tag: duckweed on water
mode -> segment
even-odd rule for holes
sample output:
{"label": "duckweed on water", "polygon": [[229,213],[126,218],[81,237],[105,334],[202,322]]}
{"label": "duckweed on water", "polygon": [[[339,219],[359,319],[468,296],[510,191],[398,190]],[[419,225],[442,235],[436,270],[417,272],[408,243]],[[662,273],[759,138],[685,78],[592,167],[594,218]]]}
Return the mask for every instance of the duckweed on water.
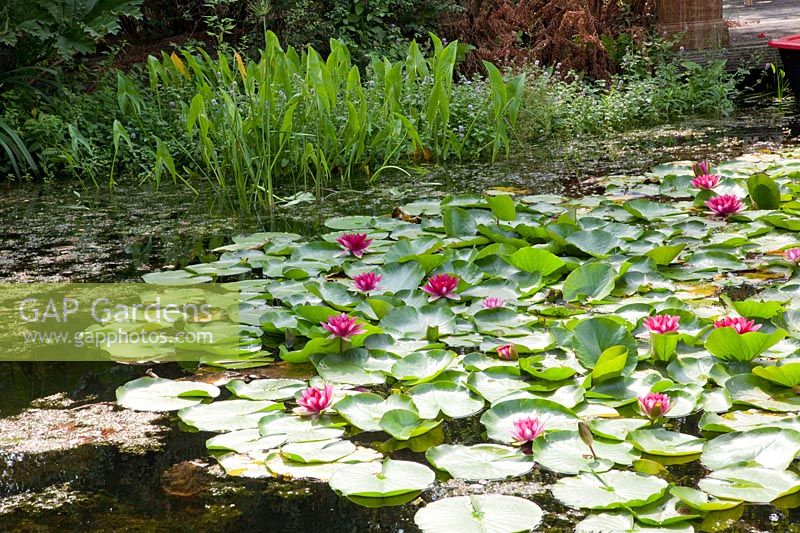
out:
{"label": "duckweed on water", "polygon": [[[703,171],[720,177],[697,181],[689,163],[659,166],[646,176],[606,178],[605,195],[571,199],[553,195],[511,196],[456,195],[440,201],[418,201],[401,208],[415,220],[365,216],[336,217],[325,222],[331,232],[310,243],[291,233],[262,233],[240,237],[221,249],[218,262],[146,276],[150,283],[228,281],[226,287],[240,292],[239,318],[247,337],[239,354],[205,358],[205,365],[244,368],[280,358],[292,365],[312,364],[318,375],[308,380],[283,378],[229,381],[226,395],[213,385],[141,377],[117,390],[121,405],[140,410],[174,410],[189,429],[219,433],[207,441],[208,449],[230,476],[311,478],[327,482],[338,493],[364,506],[403,505],[448,479],[491,480],[520,477],[535,469],[552,472],[551,494],[565,506],[586,512],[578,531],[660,530],[675,531],[713,530],[744,514],[747,502],[793,509],[800,484],[795,458],[800,450],[800,281],[795,249],[800,243],[800,150],[779,155],[746,156]],[[451,515],[461,528],[491,527],[493,531],[531,530],[544,518],[535,494],[529,498],[489,495],[445,498],[418,511],[417,527],[430,532],[452,530]],[[479,418],[485,443],[444,442],[443,421]],[[739,200],[742,209],[715,209],[725,194]],[[371,272],[369,291],[352,280]],[[260,350],[252,350],[254,330],[262,337]],[[362,242],[358,255],[342,243]],[[730,297],[744,290],[747,300]]]}

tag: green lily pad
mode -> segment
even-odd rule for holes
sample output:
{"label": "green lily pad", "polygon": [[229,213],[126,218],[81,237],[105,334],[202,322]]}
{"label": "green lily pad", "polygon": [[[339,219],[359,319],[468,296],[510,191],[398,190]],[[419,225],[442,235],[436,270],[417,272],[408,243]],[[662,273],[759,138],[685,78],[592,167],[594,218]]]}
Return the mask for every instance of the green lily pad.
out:
{"label": "green lily pad", "polygon": [[708,477],[701,479],[698,483],[698,487],[710,495],[725,499],[738,500],[755,503],[769,503],[780,497],[800,491],[800,476],[794,472],[756,467],[732,467],[711,472]]}
{"label": "green lily pad", "polygon": [[200,382],[184,381],[176,381],[160,378],[143,377],[129,382],[116,389],[117,402],[123,407],[134,410],[143,411],[169,411],[178,410],[198,404],[207,399],[217,397],[220,392],[218,387]]}
{"label": "green lily pad", "polygon": [[576,508],[605,509],[642,507],[655,501],[663,496],[669,486],[667,482],[659,478],[633,472],[612,470],[612,471],[597,474],[585,473],[575,477],[568,477],[560,479],[551,489],[554,496],[565,505]]}
{"label": "green lily pad", "polygon": [[240,399],[234,399],[186,407],[177,412],[178,417],[187,425],[201,431],[225,432],[246,429],[257,429],[260,420],[267,412],[283,408],[283,404],[265,400],[261,401],[255,401]]}
{"label": "green lily pad", "polygon": [[426,466],[414,462],[386,459],[381,463],[373,462],[352,464],[337,470],[331,477],[329,483],[334,491],[345,496],[378,497],[387,497],[425,490],[434,480],[434,472]]}
{"label": "green lily pad", "polygon": [[544,424],[545,430],[556,430],[561,429],[576,430],[578,419],[573,412],[557,403],[548,400],[534,399],[520,399],[505,401],[495,405],[481,416],[480,421],[487,429],[488,438],[499,442],[508,443],[513,442],[512,434],[514,421],[521,418],[534,417],[539,419]]}
{"label": "green lily pad", "polygon": [[543,514],[541,508],[533,502],[519,497],[495,494],[444,498],[427,505],[415,513],[414,521],[423,533],[443,533],[451,531],[458,531],[464,533],[516,533],[534,530],[540,524]]}
{"label": "green lily pad", "polygon": [[480,444],[472,446],[450,445],[442,445],[431,448],[425,454],[427,460],[438,469],[446,471],[455,478],[470,480],[496,480],[524,475],[533,468],[533,460],[531,456],[523,454],[518,448],[489,444]]}
{"label": "green lily pad", "polygon": [[717,470],[738,464],[755,465],[780,470],[787,469],[800,451],[800,431],[783,428],[763,428],[740,432],[728,433],[710,440],[704,445],[700,460],[708,469]]}
{"label": "green lily pad", "polygon": [[639,429],[628,433],[627,440],[633,444],[636,448],[646,453],[653,455],[672,457],[684,456],[698,454],[702,452],[705,441],[694,436],[670,431],[662,428],[655,429]]}

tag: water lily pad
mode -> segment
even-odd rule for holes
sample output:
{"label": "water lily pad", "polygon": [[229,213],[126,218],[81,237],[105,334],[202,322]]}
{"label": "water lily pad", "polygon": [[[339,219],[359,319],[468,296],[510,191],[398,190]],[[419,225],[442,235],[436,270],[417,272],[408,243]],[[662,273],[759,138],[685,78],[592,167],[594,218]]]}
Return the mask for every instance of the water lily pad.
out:
{"label": "water lily pad", "polygon": [[656,501],[664,495],[668,487],[668,483],[660,478],[632,472],[612,470],[608,472],[596,474],[585,473],[575,477],[562,478],[551,489],[554,496],[564,504],[574,508],[608,509],[627,507],[640,507]]}
{"label": "water lily pad", "polygon": [[506,401],[495,405],[481,416],[480,421],[487,429],[487,433],[490,439],[500,442],[507,443],[513,442],[512,434],[514,422],[521,418],[536,417],[544,424],[545,430],[556,430],[561,429],[576,430],[578,420],[576,415],[568,409],[552,401],[537,399],[519,399]]}
{"label": "water lily pad", "polygon": [[391,373],[397,379],[408,382],[412,385],[418,384],[429,381],[433,379],[446,369],[456,356],[455,352],[443,350],[426,350],[412,353],[396,362],[393,366]]}
{"label": "water lily pad", "polygon": [[275,401],[288,399],[294,397],[296,393],[306,388],[307,385],[305,381],[293,379],[259,379],[247,383],[240,380],[234,380],[228,383],[226,387],[239,398],[254,400],[271,400]]}
{"label": "water lily pad", "polygon": [[385,399],[375,393],[362,393],[345,397],[334,405],[335,410],[351,424],[365,431],[382,431],[381,420],[386,412],[399,409],[413,411],[417,411],[411,398],[404,395],[394,394]]}
{"label": "water lily pad", "polygon": [[255,401],[239,399],[214,402],[210,404],[202,404],[184,408],[177,413],[182,422],[200,431],[224,432],[245,429],[254,429],[258,427],[259,420],[269,411],[283,409],[283,404],[270,401]]}
{"label": "water lily pad", "polygon": [[627,439],[630,442],[638,449],[648,454],[671,457],[684,456],[698,454],[702,452],[705,441],[694,436],[671,431],[661,428],[654,429],[640,429],[633,431],[628,434]]}
{"label": "water lily pad", "polygon": [[519,497],[495,494],[445,498],[429,504],[417,512],[414,518],[416,525],[425,533],[444,533],[454,531],[465,533],[516,533],[534,530],[540,524],[543,514],[541,508],[533,502]]}
{"label": "water lily pad", "polygon": [[800,491],[800,477],[795,472],[755,467],[732,467],[711,472],[708,477],[701,479],[698,483],[698,487],[709,494],[723,499],[738,500],[755,503],[768,503],[780,497]]}
{"label": "water lily pad", "polygon": [[788,387],[794,388],[800,384],[800,362],[794,362],[785,364],[770,366],[757,366],[753,368],[753,374],[771,382]]}
{"label": "water lily pad", "polygon": [[533,458],[522,453],[518,448],[489,444],[480,444],[472,446],[452,445],[442,445],[431,448],[426,452],[426,458],[432,465],[438,469],[446,471],[455,478],[470,480],[493,480],[524,475],[533,468]]}
{"label": "water lily pad", "polygon": [[603,263],[591,263],[579,267],[571,272],[565,279],[562,290],[565,301],[583,300],[590,301],[601,300],[609,295],[613,289],[617,275],[617,271],[610,265]]}
{"label": "water lily pad", "polygon": [[372,462],[349,465],[338,470],[331,476],[329,483],[333,490],[345,496],[378,497],[386,497],[425,490],[434,480],[434,472],[426,466],[413,462],[387,459],[380,463]]}
{"label": "water lily pad", "polygon": [[569,431],[551,431],[543,438],[537,439],[534,443],[534,454],[536,461],[549,470],[560,473],[569,474],[577,474],[581,472],[603,472],[611,469],[615,464],[630,465],[640,456],[629,443],[623,442],[595,439],[592,447],[597,455],[596,460],[591,454],[590,448],[582,441],[577,432]]}
{"label": "water lily pad", "polygon": [[186,381],[176,381],[160,378],[143,377],[129,382],[116,389],[117,402],[123,407],[134,410],[143,411],[169,411],[178,410],[198,404],[207,399],[217,397],[221,391],[216,386],[200,382]]}
{"label": "water lily pad", "polygon": [[322,440],[289,443],[281,447],[280,452],[286,458],[291,461],[302,463],[327,463],[337,461],[351,454],[356,450],[356,446],[350,440],[334,439]]}
{"label": "water lily pad", "polygon": [[740,463],[781,470],[788,468],[800,450],[800,431],[783,428],[763,428],[747,431],[729,433],[712,439],[705,444],[700,460],[708,469],[717,470],[736,465]]}
{"label": "water lily pad", "polygon": [[471,392],[468,388],[455,383],[445,382],[437,382],[433,383],[424,383],[411,388],[409,393],[422,418],[435,419],[440,412],[451,418],[463,418],[479,412],[484,407],[484,401]]}
{"label": "water lily pad", "polygon": [[725,382],[725,387],[728,391],[735,404],[743,404],[755,406],[768,411],[789,412],[800,411],[800,399],[793,390],[778,386],[770,382],[753,375],[741,374],[732,377]]}

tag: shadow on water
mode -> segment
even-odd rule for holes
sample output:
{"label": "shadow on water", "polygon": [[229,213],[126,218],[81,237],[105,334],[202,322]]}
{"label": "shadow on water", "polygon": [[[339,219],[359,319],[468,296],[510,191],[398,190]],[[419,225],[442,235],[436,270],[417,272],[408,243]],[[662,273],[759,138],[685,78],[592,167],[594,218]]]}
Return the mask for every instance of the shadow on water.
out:
{"label": "shadow on water", "polygon": [[[596,193],[594,179],[610,174],[639,174],[662,162],[707,158],[717,162],[748,152],[794,144],[800,135],[800,120],[785,108],[749,109],[724,120],[697,120],[620,135],[555,142],[496,164],[452,165],[415,174],[414,179],[386,175],[363,191],[330,192],[323,202],[278,209],[271,217],[209,214],[214,192],[203,190],[198,197],[182,189],[163,188],[157,192],[134,185],[121,185],[114,192],[87,190],[75,183],[9,184],[0,189],[0,282],[58,281],[97,282],[138,281],[143,273],[215,259],[211,251],[239,233],[267,230],[297,232],[308,236],[324,232],[322,221],[336,214],[386,214],[395,206],[422,198],[434,198],[457,192],[480,192],[496,186],[537,194],[551,193],[573,196]],[[442,479],[418,499],[398,507],[366,509],[334,494],[326,484],[226,478],[206,455],[205,435],[180,431],[173,415],[155,421],[154,445],[133,451],[89,439],[58,450],[19,453],[0,436],[0,530],[33,531],[93,530],[116,531],[342,531],[416,531],[412,516],[424,502],[446,496],[496,492],[531,497],[546,511],[542,530],[569,530],[583,515],[554,501],[547,488],[558,476],[537,470],[522,479],[506,482],[465,483]],[[32,401],[62,393],[71,402],[69,411],[113,401],[115,387],[144,374],[146,368],[102,363],[0,363],[0,417],[24,414]],[[769,506],[741,506],[742,515],[720,517],[720,530],[737,523],[742,531],[791,530],[800,519],[799,512]],[[480,440],[481,425],[474,418],[445,423],[446,442],[476,443]],[[705,474],[697,463],[667,467],[674,479],[693,480]],[[175,378],[183,373],[177,366],[161,365],[158,375]],[[687,420],[681,429],[696,434],[696,421]],[[407,453],[409,458],[425,461],[422,455]],[[103,430],[113,430],[113,419]]]}

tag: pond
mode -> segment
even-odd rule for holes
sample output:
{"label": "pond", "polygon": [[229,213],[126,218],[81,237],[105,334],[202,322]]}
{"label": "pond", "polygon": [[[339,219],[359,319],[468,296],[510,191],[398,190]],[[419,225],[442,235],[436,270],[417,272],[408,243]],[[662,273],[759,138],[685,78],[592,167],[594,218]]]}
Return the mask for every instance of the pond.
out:
{"label": "pond", "polygon": [[[369,509],[335,495],[325,483],[276,482],[225,477],[207,456],[205,441],[211,434],[179,431],[175,416],[123,415],[107,406],[118,386],[143,375],[148,368],[100,363],[3,363],[0,378],[0,482],[0,522],[9,530],[98,528],[143,529],[222,531],[238,528],[274,531],[318,531],[416,530],[412,516],[425,503],[417,499],[403,506]],[[331,193],[321,204],[301,204],[279,209],[271,218],[207,214],[214,208],[211,190],[194,197],[179,189],[145,190],[136,186],[121,186],[111,195],[59,183],[40,185],[14,184],[0,191],[0,280],[8,282],[57,281],[102,282],[140,280],[143,274],[216,259],[211,250],[230,242],[231,236],[259,231],[288,231],[311,237],[328,231],[322,224],[329,216],[388,214],[394,207],[424,198],[440,199],[449,194],[500,188],[520,194],[553,194],[577,197],[598,192],[598,180],[607,175],[638,175],[656,165],[673,160],[730,159],[744,153],[775,149],[795,143],[797,118],[769,109],[749,111],[722,121],[700,121],[596,141],[554,145],[538,153],[519,156],[495,165],[479,164],[419,172],[413,180],[390,177],[364,191]],[[541,528],[569,529],[585,515],[555,501],[547,489],[559,476],[537,469],[523,477],[503,482],[441,481],[425,496],[427,501],[453,495],[499,493],[529,496],[546,511]],[[787,529],[800,515],[767,505],[746,507],[742,516],[720,517],[720,529],[739,519],[747,531]],[[448,421],[443,424],[444,442],[470,445],[479,442],[482,428],[475,418]],[[264,376],[308,378],[314,368],[290,369],[279,363]],[[677,479],[701,478],[704,472],[696,465],[672,465],[669,472]],[[184,373],[175,364],[150,367],[159,377],[176,378]],[[680,431],[697,434],[697,416],[682,419]],[[414,453],[400,450],[392,457],[413,459]],[[44,430],[49,435],[25,439]],[[223,379],[212,374],[207,382]]]}

